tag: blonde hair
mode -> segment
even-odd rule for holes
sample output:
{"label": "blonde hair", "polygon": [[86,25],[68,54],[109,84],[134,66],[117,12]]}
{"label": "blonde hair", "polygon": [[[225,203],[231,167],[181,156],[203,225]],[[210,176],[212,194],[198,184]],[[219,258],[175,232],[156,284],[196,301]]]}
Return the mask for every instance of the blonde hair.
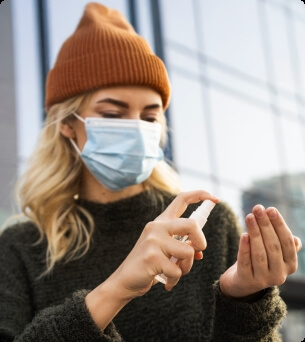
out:
{"label": "blonde hair", "polygon": [[[41,132],[35,149],[31,157],[28,161],[27,169],[18,181],[16,190],[18,203],[24,215],[36,224],[40,233],[39,243],[45,237],[47,241],[46,262],[46,274],[50,272],[58,261],[63,260],[67,262],[81,257],[86,254],[90,246],[90,242],[94,227],[93,217],[75,201],[75,197],[80,191],[80,185],[83,162],[68,139],[61,134],[61,123],[75,112],[80,112],[90,101],[92,93],[88,93],[54,105],[49,109],[45,125]],[[154,169],[150,177],[143,184],[145,188],[156,188],[176,195],[180,190],[177,174],[167,162],[161,161]],[[166,122],[164,115],[162,139],[164,145],[166,138]]]}

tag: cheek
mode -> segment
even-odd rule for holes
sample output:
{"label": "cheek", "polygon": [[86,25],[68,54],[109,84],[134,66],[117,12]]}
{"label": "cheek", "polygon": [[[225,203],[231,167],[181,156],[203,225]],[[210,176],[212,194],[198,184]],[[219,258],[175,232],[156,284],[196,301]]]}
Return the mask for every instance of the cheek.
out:
{"label": "cheek", "polygon": [[87,140],[87,137],[86,132],[84,128],[76,130],[76,142],[80,150],[82,151],[85,144]]}

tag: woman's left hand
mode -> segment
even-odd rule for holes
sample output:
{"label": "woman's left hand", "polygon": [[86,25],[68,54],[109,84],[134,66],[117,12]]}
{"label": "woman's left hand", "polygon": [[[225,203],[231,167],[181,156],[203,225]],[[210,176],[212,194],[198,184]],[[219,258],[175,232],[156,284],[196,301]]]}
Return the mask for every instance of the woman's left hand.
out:
{"label": "woman's left hand", "polygon": [[297,252],[302,248],[300,238],[294,237],[281,215],[276,208],[271,207],[266,209],[261,205],[256,205],[246,219],[247,232],[241,236],[238,254],[236,263],[223,274],[220,279],[220,288],[222,293],[229,297],[240,299],[250,296],[266,288],[283,284],[288,276],[296,271],[298,265]]}

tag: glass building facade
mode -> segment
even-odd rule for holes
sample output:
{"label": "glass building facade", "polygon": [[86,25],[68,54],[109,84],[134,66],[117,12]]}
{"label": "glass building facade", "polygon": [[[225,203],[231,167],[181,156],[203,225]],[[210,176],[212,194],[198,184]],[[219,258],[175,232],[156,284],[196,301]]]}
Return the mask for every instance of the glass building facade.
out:
{"label": "glass building facade", "polygon": [[[257,202],[278,207],[294,233],[302,239],[305,247],[305,4],[300,0],[134,0],[105,0],[100,2],[122,12],[129,18],[136,30],[148,40],[155,51],[166,62],[172,86],[172,101],[167,113],[169,124],[169,142],[166,153],[179,172],[184,190],[201,188],[209,190],[230,204],[244,227],[244,217]],[[6,0],[0,4],[0,112],[0,166],[0,224],[15,210],[12,192],[14,183],[34,145],[43,120],[44,82],[47,71],[54,63],[58,50],[62,43],[75,29],[87,0]],[[305,286],[305,248],[300,252],[299,271],[290,277],[282,289],[283,297],[288,304],[289,314],[283,325],[283,335],[286,342],[302,340],[305,336],[305,299],[303,294]]]}

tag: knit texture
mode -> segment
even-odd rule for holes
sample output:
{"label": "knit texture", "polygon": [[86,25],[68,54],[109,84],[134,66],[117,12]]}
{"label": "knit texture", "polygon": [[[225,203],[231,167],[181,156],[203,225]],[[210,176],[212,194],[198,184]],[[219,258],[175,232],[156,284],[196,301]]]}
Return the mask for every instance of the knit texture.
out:
{"label": "knit texture", "polygon": [[[173,199],[172,195],[154,190],[149,190],[132,197],[108,204],[103,204],[81,201],[79,203],[93,215],[96,227],[90,249],[84,257],[73,262],[57,264],[50,275],[41,279],[37,278],[45,269],[45,243],[33,245],[39,236],[37,228],[31,223],[22,223],[6,229],[0,237],[0,341],[29,341],[33,342],[76,341],[85,341],[96,342],[100,341],[167,342],[175,341],[198,342],[281,341],[277,331],[280,323],[286,312],[286,307],[279,295],[277,288],[267,289],[259,301],[251,304],[237,302],[223,296],[219,290],[218,281],[221,274],[235,262],[236,258],[240,231],[234,215],[228,206],[223,203],[217,204],[213,210],[204,229],[208,245],[205,251],[203,260],[195,261],[190,273],[182,277],[177,285],[169,292],[165,290],[162,284],[157,284],[145,295],[133,300],[123,308],[104,331],[100,331],[92,319],[84,303],[84,296],[112,274],[130,252],[146,224],[163,212]],[[197,205],[190,205],[183,216],[188,217]]]}
{"label": "knit texture", "polygon": [[65,41],[60,50],[55,64],[48,74],[46,85],[46,101],[45,105],[47,109],[53,105],[75,96],[105,87],[125,85],[146,86],[155,90],[160,93],[165,110],[168,105],[170,94],[170,85],[166,69],[162,61],[154,54],[146,41],[137,34],[122,14],[115,10],[106,7],[98,3],[89,3],[85,8],[83,15],[74,33]]}

